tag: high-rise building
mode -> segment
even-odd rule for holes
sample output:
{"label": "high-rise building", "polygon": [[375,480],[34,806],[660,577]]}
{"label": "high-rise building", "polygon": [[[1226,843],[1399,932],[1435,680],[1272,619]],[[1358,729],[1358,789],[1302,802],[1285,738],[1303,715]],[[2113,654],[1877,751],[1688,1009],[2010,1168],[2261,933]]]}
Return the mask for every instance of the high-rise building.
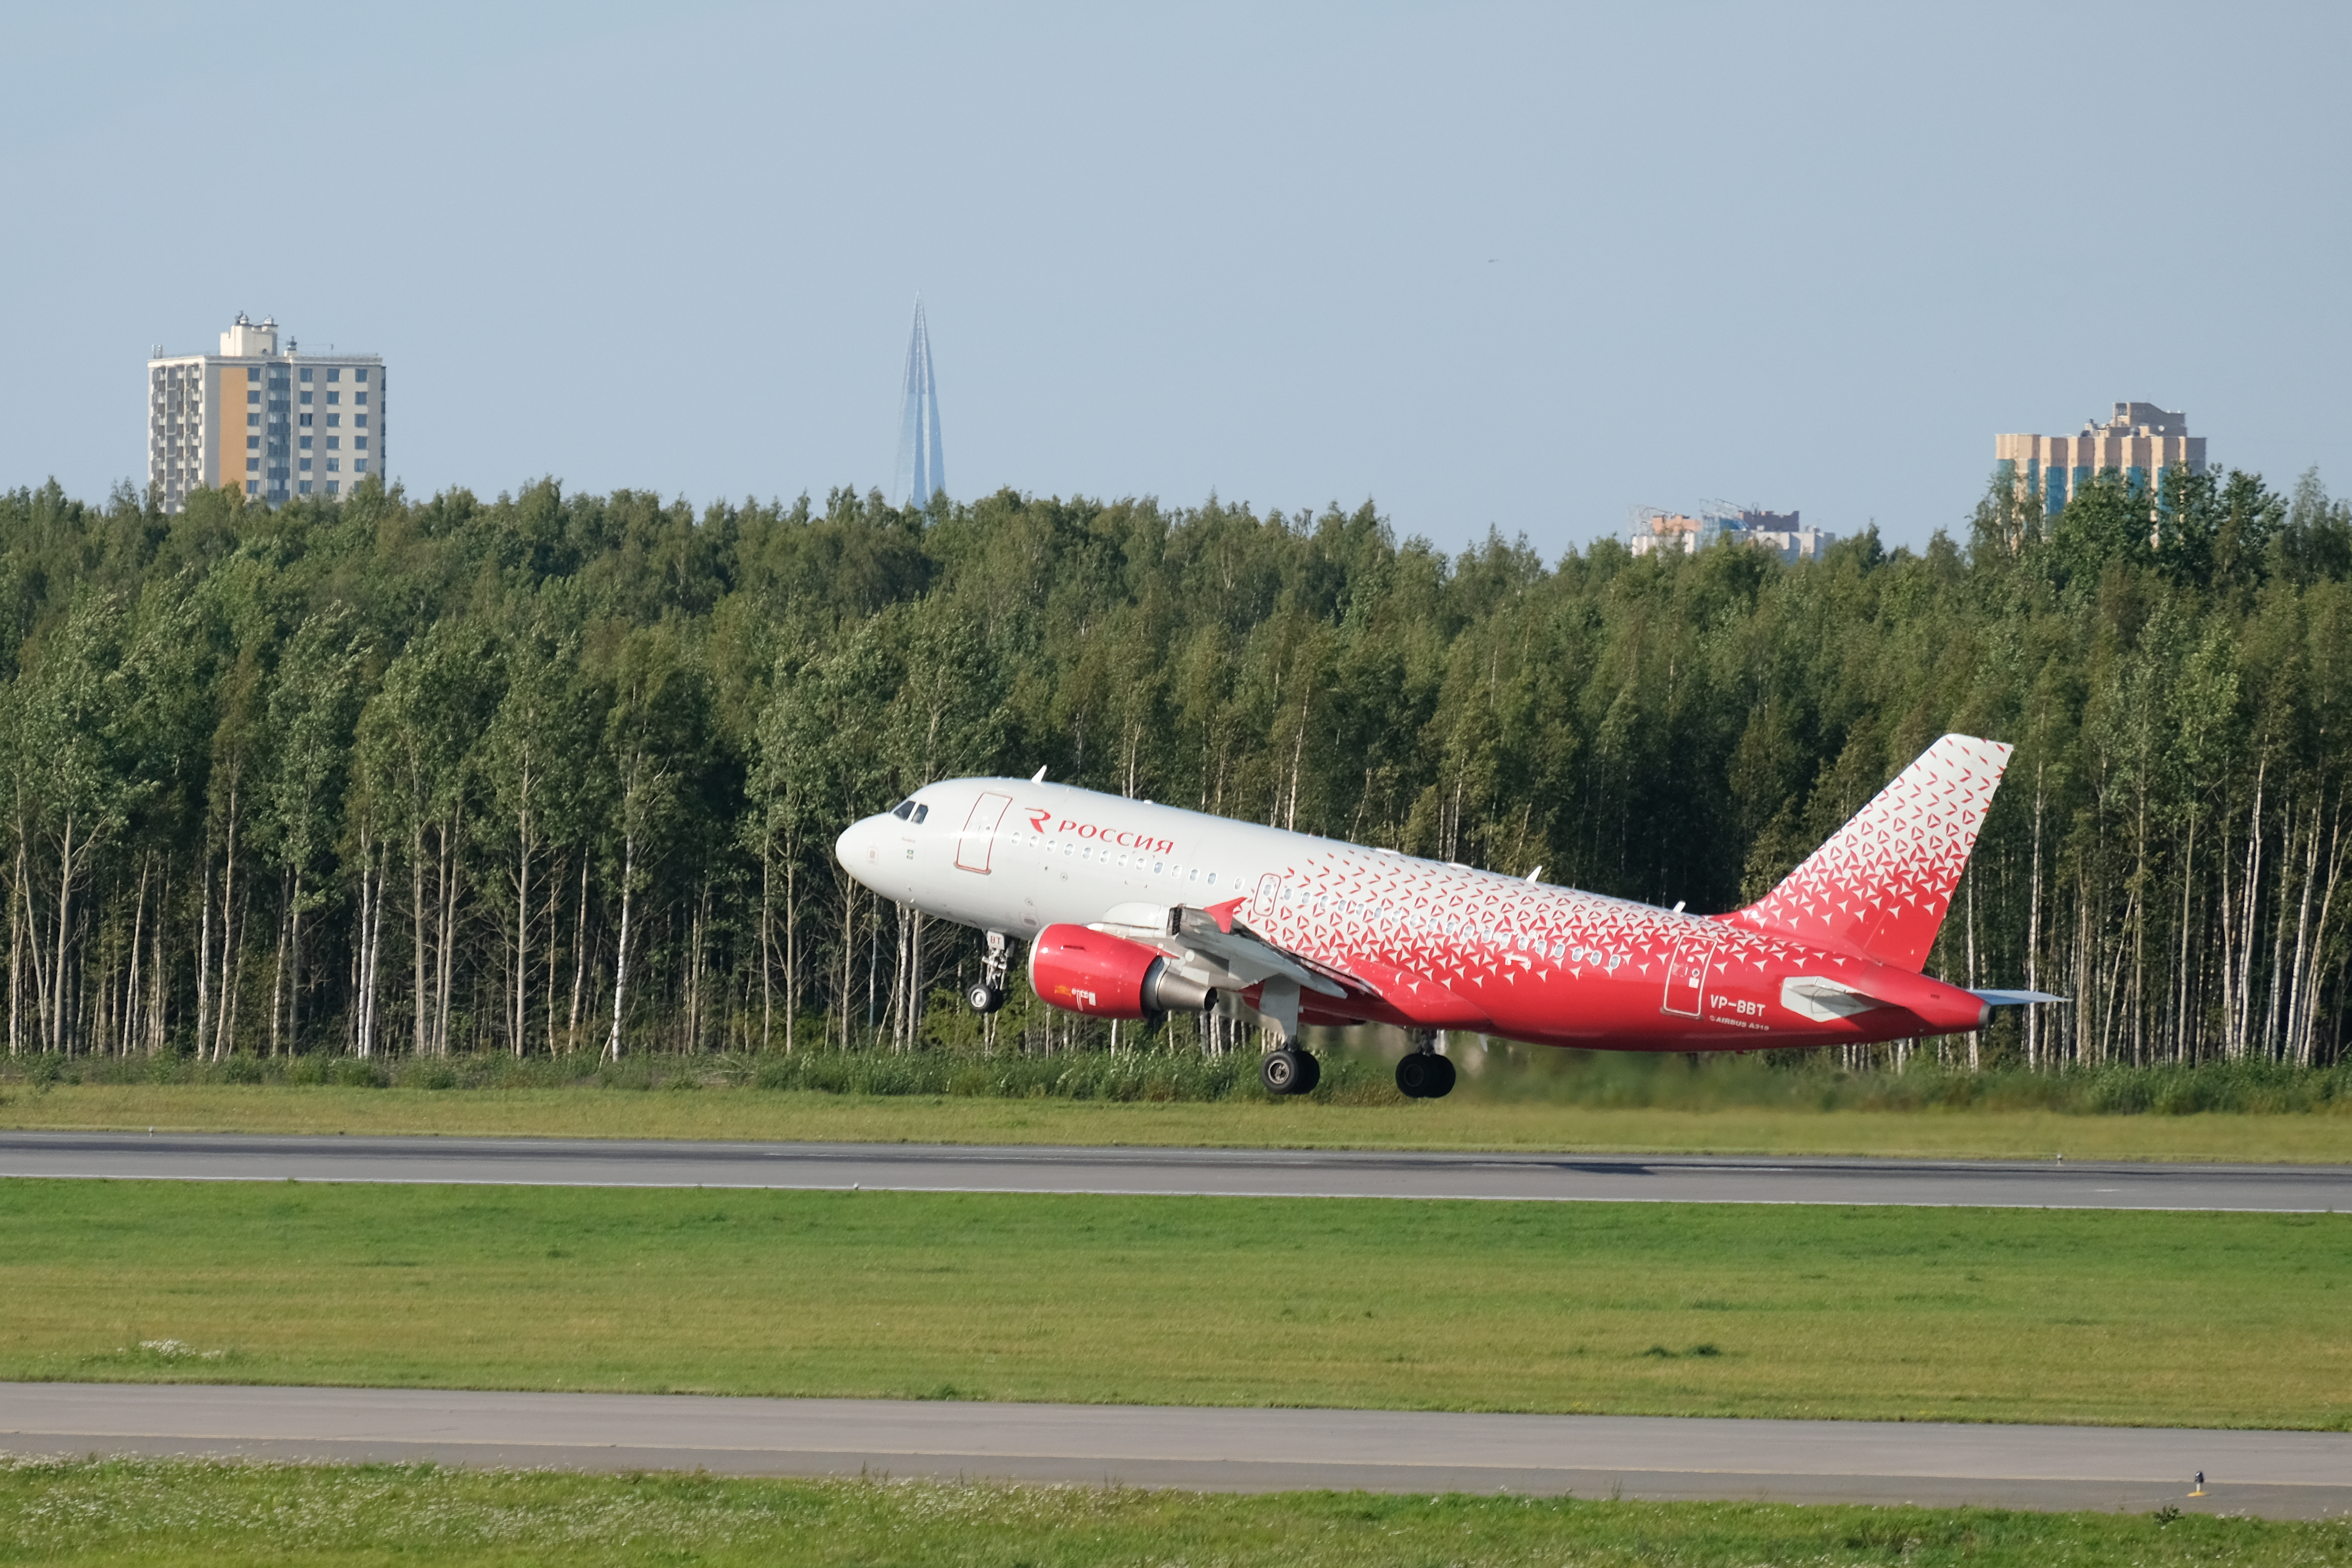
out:
{"label": "high-rise building", "polygon": [[927,505],[933,495],[945,489],[936,385],[924,309],[919,299],[916,302],[911,336],[906,362],[901,427],[891,499],[894,506]]}
{"label": "high-rise building", "polygon": [[2081,433],[2072,437],[2009,433],[1996,436],[1996,464],[2024,492],[2041,494],[2046,512],[2054,513],[2095,475],[2113,468],[2141,487],[2171,468],[2185,466],[2192,474],[2205,471],[2206,439],[2187,435],[2185,415],[2139,402],[2117,402],[2106,425],[2085,423]]}
{"label": "high-rise building", "polygon": [[148,473],[150,488],[166,511],[178,511],[196,489],[237,484],[252,499],[277,503],[299,495],[340,496],[368,474],[383,472],[385,374],[381,356],[371,354],[303,355],[289,336],[281,353],[274,319],[253,324],[241,312],[213,354],[157,356],[149,362]]}

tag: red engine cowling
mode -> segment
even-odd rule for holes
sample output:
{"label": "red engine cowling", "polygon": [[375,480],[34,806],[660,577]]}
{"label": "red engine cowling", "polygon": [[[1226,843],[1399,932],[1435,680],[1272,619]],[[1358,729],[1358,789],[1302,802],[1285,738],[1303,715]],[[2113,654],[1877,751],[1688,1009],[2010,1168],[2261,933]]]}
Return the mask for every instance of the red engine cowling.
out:
{"label": "red engine cowling", "polygon": [[1162,953],[1149,946],[1073,924],[1046,926],[1030,944],[1029,976],[1035,994],[1051,1005],[1089,1016],[1138,1020],[1176,1010],[1204,1010],[1215,1005],[1217,993],[1174,971]]}

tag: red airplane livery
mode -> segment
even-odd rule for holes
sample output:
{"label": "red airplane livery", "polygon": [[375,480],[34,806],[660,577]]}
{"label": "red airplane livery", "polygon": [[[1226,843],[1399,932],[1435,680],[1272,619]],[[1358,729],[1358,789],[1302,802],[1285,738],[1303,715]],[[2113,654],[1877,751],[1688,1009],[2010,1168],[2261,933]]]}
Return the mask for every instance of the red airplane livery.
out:
{"label": "red airplane livery", "polygon": [[1084,1016],[1154,1022],[1177,1010],[1256,1016],[1276,1046],[1261,1058],[1264,1083],[1276,1093],[1306,1092],[1319,1074],[1300,1043],[1302,1024],[1389,1023],[1415,1042],[1396,1073],[1408,1096],[1440,1097],[1454,1086],[1453,1064],[1434,1048],[1441,1031],[1465,1030],[1542,1045],[1603,1049],[1709,1051],[1869,1042],[1978,1029],[1995,1006],[2059,1000],[2037,992],[1964,989],[1922,972],[2012,747],[1992,741],[1945,735],[1759,902],[1730,913],[1701,916],[1498,874],[1044,782],[985,778],[939,782],[842,833],[835,851],[847,870],[878,893],[987,933],[988,967],[968,999],[981,1012],[1000,1008],[1013,942],[1026,941],[1030,983],[1046,1003]]}

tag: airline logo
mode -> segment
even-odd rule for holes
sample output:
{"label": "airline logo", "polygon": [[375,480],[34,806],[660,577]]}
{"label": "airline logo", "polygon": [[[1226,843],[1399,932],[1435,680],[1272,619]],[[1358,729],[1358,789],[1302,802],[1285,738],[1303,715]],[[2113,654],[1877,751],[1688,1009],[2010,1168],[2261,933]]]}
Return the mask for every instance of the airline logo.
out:
{"label": "airline logo", "polygon": [[1022,808],[1034,832],[1041,836],[1069,834],[1080,840],[1097,840],[1121,847],[1150,853],[1171,853],[1175,846],[1171,839],[1063,816],[1056,821],[1055,812],[1048,808]]}

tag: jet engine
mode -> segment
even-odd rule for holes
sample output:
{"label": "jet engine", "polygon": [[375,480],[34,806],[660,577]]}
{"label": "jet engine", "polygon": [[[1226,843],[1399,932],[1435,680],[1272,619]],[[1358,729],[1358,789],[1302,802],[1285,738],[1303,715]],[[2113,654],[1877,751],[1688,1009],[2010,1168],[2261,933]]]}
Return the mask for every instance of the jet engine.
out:
{"label": "jet engine", "polygon": [[1066,922],[1046,927],[1032,941],[1028,972],[1034,993],[1051,1005],[1089,1016],[1126,1019],[1154,1017],[1172,1011],[1204,1011],[1216,1005],[1217,992],[1179,973],[1165,955],[1152,947]]}

